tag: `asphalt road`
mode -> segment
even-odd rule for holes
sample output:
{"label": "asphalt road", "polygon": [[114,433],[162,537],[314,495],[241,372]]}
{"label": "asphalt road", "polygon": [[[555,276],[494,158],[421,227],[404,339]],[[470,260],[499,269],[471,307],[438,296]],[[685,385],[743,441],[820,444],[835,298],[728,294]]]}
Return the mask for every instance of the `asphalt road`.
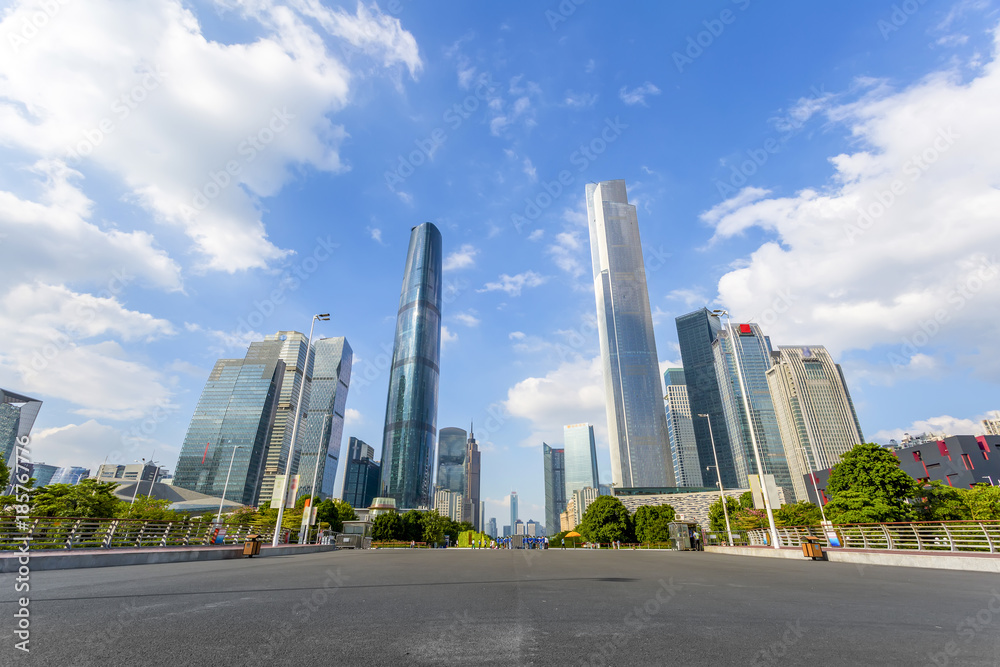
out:
{"label": "asphalt road", "polygon": [[613,551],[558,551],[381,550],[360,552],[345,551],[261,559],[52,571],[30,575],[30,654],[14,649],[14,575],[0,575],[0,665],[227,665],[403,665],[407,664],[602,665],[1000,665],[1000,579],[990,574],[673,552]]}

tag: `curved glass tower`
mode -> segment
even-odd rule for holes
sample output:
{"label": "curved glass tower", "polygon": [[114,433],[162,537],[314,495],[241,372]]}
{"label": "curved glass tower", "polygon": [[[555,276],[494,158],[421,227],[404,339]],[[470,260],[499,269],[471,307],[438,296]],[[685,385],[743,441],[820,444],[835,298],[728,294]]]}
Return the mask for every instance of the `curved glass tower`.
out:
{"label": "curved glass tower", "polygon": [[431,485],[436,426],[440,347],[442,287],[442,237],[436,226],[428,222],[412,228],[398,312],[382,447],[382,496],[395,498],[398,508],[430,507],[432,500]]}

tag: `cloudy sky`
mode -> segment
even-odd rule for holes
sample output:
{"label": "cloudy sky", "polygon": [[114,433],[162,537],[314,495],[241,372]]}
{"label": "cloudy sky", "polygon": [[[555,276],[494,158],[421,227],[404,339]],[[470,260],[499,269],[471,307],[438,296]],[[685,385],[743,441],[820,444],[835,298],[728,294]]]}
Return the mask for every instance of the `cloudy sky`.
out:
{"label": "cloudy sky", "polygon": [[409,229],[433,220],[445,236],[446,288],[438,427],[478,424],[488,513],[507,523],[506,493],[519,491],[522,519],[543,519],[541,441],[558,445],[563,424],[591,421],[599,436],[601,479],[611,479],[583,196],[585,182],[624,178],[639,215],[661,366],[679,363],[674,317],[704,305],[729,308],[737,319],[759,320],[775,344],[823,344],[843,363],[866,437],[883,441],[907,431],[971,432],[988,412],[1000,409],[1000,135],[1000,3],[983,0],[910,4],[864,0],[821,4],[718,0],[625,11],[613,4],[552,2],[516,9],[506,3],[414,2],[91,0],[84,2],[7,2],[0,23],[0,325],[0,386],[45,401],[34,431],[34,460],[87,467],[151,456],[172,468],[202,387],[216,358],[241,357],[248,342],[278,330],[307,330],[312,313],[331,312],[317,335],[347,337],[356,354],[346,431],[380,449],[388,364]]}

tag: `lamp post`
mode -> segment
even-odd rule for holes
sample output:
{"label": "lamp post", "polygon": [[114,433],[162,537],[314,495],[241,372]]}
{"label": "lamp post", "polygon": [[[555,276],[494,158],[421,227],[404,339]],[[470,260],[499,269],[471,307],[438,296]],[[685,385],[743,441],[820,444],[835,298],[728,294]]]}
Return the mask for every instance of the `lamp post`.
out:
{"label": "lamp post", "polygon": [[[706,419],[708,424],[715,463],[715,468],[717,472],[717,482],[720,492],[720,500],[723,509],[728,537],[729,546],[734,546],[726,501],[724,494],[723,484],[721,481],[721,471],[719,467],[716,448],[709,415],[707,414],[699,414],[698,416]],[[708,468],[714,467],[710,466]]]}
{"label": "lamp post", "polygon": [[222,523],[221,515],[223,510],[223,506],[226,499],[226,494],[228,490],[228,484],[230,480],[231,472],[235,458],[235,454],[238,449],[243,448],[243,446],[238,445],[234,446],[229,467],[222,497],[220,500],[219,512],[217,518],[218,523]]}
{"label": "lamp post", "polygon": [[156,464],[156,469],[152,478],[149,491],[147,497],[151,498],[152,491],[155,483],[157,479],[159,470],[161,466],[160,464]]}
{"label": "lamp post", "polygon": [[314,315],[311,322],[310,331],[307,345],[305,365],[302,376],[302,382],[297,399],[289,451],[284,475],[285,481],[271,546],[278,546],[280,538],[284,510],[291,483],[290,479],[296,441],[297,430],[299,424],[302,400],[305,387],[306,373],[308,369],[311,352],[311,342],[316,320],[329,321],[329,313]]}
{"label": "lamp post", "polygon": [[[317,440],[317,452],[312,483],[310,487],[310,491],[309,504],[306,510],[310,519],[313,512],[314,500],[316,496],[315,489],[315,485],[317,481],[318,467],[320,459],[321,448]],[[305,531],[300,531],[299,540],[300,545],[308,542],[304,537],[310,530],[312,522],[304,522]]]}
{"label": "lamp post", "polygon": [[779,549],[777,532],[773,514],[772,505],[764,475],[762,460],[752,417],[746,385],[741,368],[742,364],[738,352],[738,346],[728,311],[722,309],[712,310],[712,314],[718,316],[725,315],[726,317],[738,380],[740,387],[748,427],[756,461],[756,466],[764,500],[768,519],[772,545],[774,549]]}
{"label": "lamp post", "polygon": [[134,462],[142,463],[143,466],[142,469],[137,476],[136,485],[134,491],[133,496],[130,503],[130,510],[132,506],[133,506],[137,496],[138,489],[141,483],[141,479],[142,471],[144,471],[145,465],[145,459],[143,458],[140,460],[134,460]]}

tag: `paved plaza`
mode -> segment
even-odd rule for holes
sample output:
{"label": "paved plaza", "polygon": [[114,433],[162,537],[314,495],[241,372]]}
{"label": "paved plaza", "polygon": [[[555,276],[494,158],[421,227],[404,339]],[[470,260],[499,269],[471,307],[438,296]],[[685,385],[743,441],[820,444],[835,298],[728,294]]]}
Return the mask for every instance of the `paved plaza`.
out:
{"label": "paved plaza", "polygon": [[[344,551],[253,559],[36,572],[31,575],[31,654],[15,652],[11,612],[2,613],[0,665],[403,665],[407,664],[598,665],[1000,665],[1000,581],[992,574],[674,552],[555,550],[541,551],[404,550]],[[14,609],[14,575],[1,575],[0,596],[6,610]]]}

